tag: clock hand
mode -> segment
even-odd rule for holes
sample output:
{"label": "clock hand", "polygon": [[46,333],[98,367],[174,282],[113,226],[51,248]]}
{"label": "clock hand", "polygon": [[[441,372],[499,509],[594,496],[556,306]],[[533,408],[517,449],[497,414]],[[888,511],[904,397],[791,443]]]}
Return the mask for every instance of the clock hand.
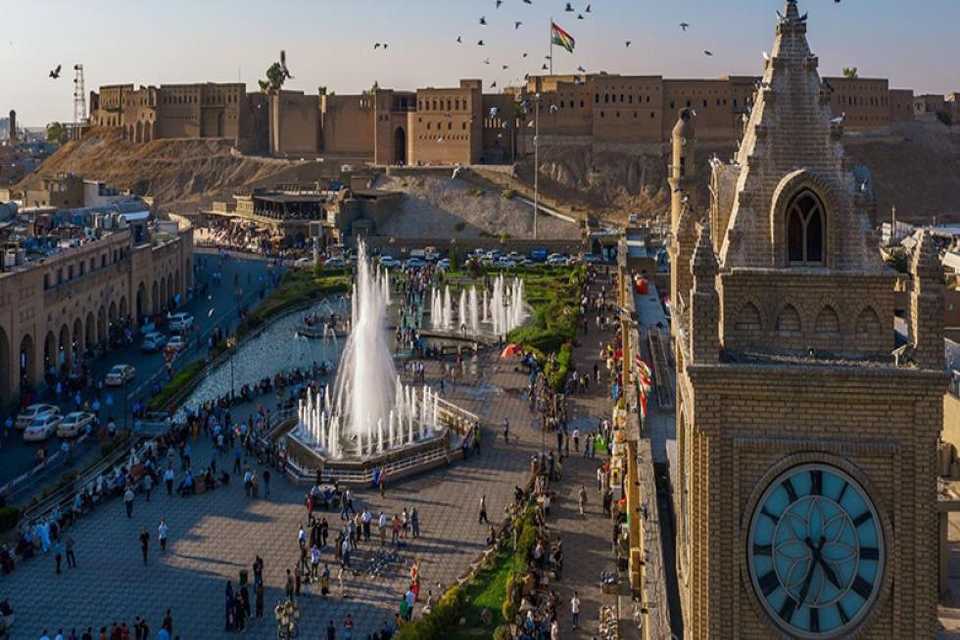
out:
{"label": "clock hand", "polygon": [[[826,541],[825,537],[821,536],[819,545],[815,551],[815,561],[820,564],[822,570],[829,581],[838,589],[842,588],[836,575],[833,570],[822,556],[821,551]],[[810,545],[812,550],[813,549],[812,545]]]}
{"label": "clock hand", "polygon": [[809,567],[799,594],[799,604],[803,604],[806,598],[817,565],[818,557],[817,551],[811,543],[808,536],[804,541],[805,543],[811,550],[813,552]]}

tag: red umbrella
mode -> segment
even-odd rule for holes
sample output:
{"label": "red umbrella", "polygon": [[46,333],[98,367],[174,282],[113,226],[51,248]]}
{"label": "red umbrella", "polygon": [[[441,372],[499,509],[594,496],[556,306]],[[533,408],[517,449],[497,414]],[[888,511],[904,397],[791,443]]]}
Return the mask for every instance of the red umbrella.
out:
{"label": "red umbrella", "polygon": [[500,358],[507,358],[515,356],[520,355],[522,351],[520,345],[513,343],[506,346],[501,353]]}

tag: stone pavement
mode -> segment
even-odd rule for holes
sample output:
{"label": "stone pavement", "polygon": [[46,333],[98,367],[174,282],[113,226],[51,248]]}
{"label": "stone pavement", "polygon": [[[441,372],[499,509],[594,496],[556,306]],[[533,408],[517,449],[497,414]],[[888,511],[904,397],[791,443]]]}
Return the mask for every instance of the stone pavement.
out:
{"label": "stone pavement", "polygon": [[[226,579],[236,582],[240,569],[249,569],[256,553],[265,558],[265,618],[252,621],[245,635],[251,638],[276,637],[272,607],[283,598],[286,568],[292,568],[299,555],[295,533],[306,515],[303,503],[304,489],[275,476],[270,499],[246,499],[238,478],[228,487],[185,499],[156,492],[150,503],[138,494],[132,519],[126,519],[121,501],[112,501],[71,528],[80,567],[55,576],[52,556],[27,561],[3,579],[0,598],[9,597],[17,618],[11,638],[37,639],[43,629],[98,627],[144,615],[155,634],[166,608],[172,609],[175,634],[184,639],[223,637],[224,595]],[[423,536],[399,551],[405,565],[378,579],[349,576],[346,581],[347,598],[340,598],[335,578],[330,581],[334,597],[323,598],[308,585],[299,601],[302,607],[301,636],[318,638],[329,619],[340,629],[347,612],[355,619],[354,639],[379,629],[396,612],[411,561],[420,560],[423,592],[439,583],[447,585],[464,572],[483,548],[488,527],[477,522],[480,495],[486,494],[490,519],[498,521],[516,486],[526,480],[531,456],[557,442],[552,434],[543,439],[523,394],[527,378],[509,362],[498,361],[490,353],[476,378],[446,387],[445,397],[480,415],[484,424],[481,455],[387,487],[385,498],[370,489],[355,491],[355,505],[368,505],[372,512],[398,513],[403,507],[418,509]],[[573,455],[564,464],[564,480],[554,485],[559,495],[548,523],[564,539],[565,571],[559,587],[564,638],[590,638],[597,630],[596,615],[603,599],[598,580],[600,571],[614,566],[610,548],[610,522],[603,517],[594,473],[599,460]],[[571,396],[571,421],[584,433],[609,414],[610,401],[593,383],[588,394]],[[574,354],[581,371],[591,370],[601,339],[591,319],[590,332]],[[569,601],[575,588],[583,601],[582,630],[571,635]],[[137,537],[142,526],[152,535],[149,566],[142,565]],[[161,556],[156,541],[156,527],[162,516],[171,530],[167,553]],[[196,466],[206,466],[214,452],[204,437],[193,446]],[[577,513],[577,491],[582,483],[589,493],[586,518]],[[376,543],[362,546],[353,567],[364,568]],[[503,418],[510,421],[511,441],[507,446],[502,437]],[[336,513],[327,515],[333,537],[340,521]],[[439,366],[429,362],[427,376],[435,384]],[[232,453],[219,459],[218,466],[232,466]],[[324,560],[332,560],[332,553],[325,549]]]}
{"label": "stone pavement", "polygon": [[[303,489],[275,476],[270,499],[246,499],[237,476],[231,486],[189,498],[169,497],[155,490],[151,503],[138,494],[132,519],[127,519],[119,499],[103,505],[69,531],[75,539],[79,567],[54,576],[54,559],[48,555],[20,564],[14,573],[3,578],[0,598],[8,597],[17,615],[12,638],[37,639],[43,629],[98,627],[144,615],[155,633],[166,608],[172,608],[175,634],[185,639],[223,637],[224,581],[237,579],[239,570],[250,567],[256,553],[265,558],[265,620],[254,621],[245,635],[256,639],[276,636],[271,607],[283,597],[286,570],[298,559],[297,528],[304,519]],[[530,456],[539,450],[539,433],[530,428],[530,415],[520,391],[527,378],[507,365],[498,363],[487,366],[481,386],[447,385],[446,397],[479,414],[485,422],[482,454],[387,488],[385,499],[370,489],[356,492],[355,504],[368,504],[375,515],[381,509],[392,515],[405,507],[419,509],[423,535],[400,552],[406,566],[379,580],[350,577],[346,582],[349,598],[320,598],[309,586],[301,600],[305,637],[317,637],[330,618],[338,625],[349,611],[356,621],[355,639],[376,630],[396,612],[411,560],[420,559],[424,591],[438,582],[448,584],[464,572],[483,547],[489,527],[477,523],[479,498],[486,493],[490,518],[496,518],[512,498],[512,489],[526,478]],[[156,528],[162,516],[170,528],[168,551],[162,556],[156,544]],[[144,526],[152,536],[149,565],[142,564],[137,536]],[[206,466],[213,450],[203,437],[193,446],[196,466]],[[507,446],[498,436],[504,416],[510,420],[516,441]],[[328,514],[333,533],[340,522],[338,514]],[[228,453],[217,464],[229,468],[233,457]],[[354,565],[363,565],[368,552],[362,549]]]}

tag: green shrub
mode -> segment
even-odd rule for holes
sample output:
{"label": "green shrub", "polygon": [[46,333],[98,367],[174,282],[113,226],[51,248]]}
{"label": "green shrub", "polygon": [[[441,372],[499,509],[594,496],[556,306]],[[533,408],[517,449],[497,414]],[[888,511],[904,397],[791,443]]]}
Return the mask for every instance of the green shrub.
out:
{"label": "green shrub", "polygon": [[0,507],[0,533],[14,529],[18,524],[20,516],[20,511],[18,508],[10,506]]}
{"label": "green shrub", "polygon": [[501,197],[504,199],[510,200],[514,198],[516,194],[515,190],[507,188],[509,189],[504,189],[501,193]]}
{"label": "green shrub", "polygon": [[493,635],[493,640],[512,640],[512,636],[511,634],[510,627],[506,625],[501,625],[496,628]]}

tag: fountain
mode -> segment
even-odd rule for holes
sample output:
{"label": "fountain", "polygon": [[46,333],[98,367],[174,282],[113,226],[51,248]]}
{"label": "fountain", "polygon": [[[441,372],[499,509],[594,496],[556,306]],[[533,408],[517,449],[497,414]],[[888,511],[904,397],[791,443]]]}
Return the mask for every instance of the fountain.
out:
{"label": "fountain", "polygon": [[[445,402],[443,410],[436,394],[427,386],[417,387],[403,383],[396,371],[388,344],[386,325],[390,282],[386,272],[373,269],[368,261],[365,244],[360,243],[352,304],[352,325],[341,354],[335,383],[321,391],[310,392],[298,403],[296,424],[287,435],[289,445],[295,442],[298,450],[321,462],[325,468],[366,468],[426,447],[445,449],[454,445],[447,436],[447,417],[462,411]],[[449,288],[445,288],[442,299],[439,290],[432,291],[433,322],[452,323]],[[465,316],[466,297],[461,295],[461,314]]]}

